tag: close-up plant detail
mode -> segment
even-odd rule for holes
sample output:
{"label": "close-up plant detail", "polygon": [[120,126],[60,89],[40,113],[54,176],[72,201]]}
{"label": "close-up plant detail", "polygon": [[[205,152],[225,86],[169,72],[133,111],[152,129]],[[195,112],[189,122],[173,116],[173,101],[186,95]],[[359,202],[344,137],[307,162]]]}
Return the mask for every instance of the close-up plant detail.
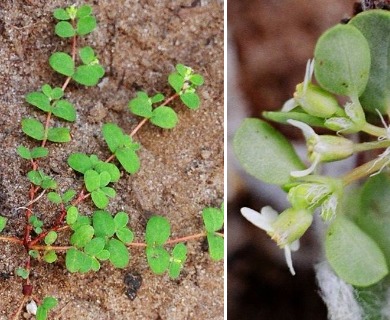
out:
{"label": "close-up plant detail", "polygon": [[[137,235],[131,227],[131,216],[123,211],[111,213],[108,208],[117,196],[116,185],[124,175],[136,175],[142,165],[149,165],[141,161],[139,153],[142,146],[137,140],[137,135],[147,122],[162,130],[173,130],[179,121],[178,114],[171,105],[174,101],[179,101],[192,111],[199,108],[201,100],[196,90],[204,83],[203,76],[195,72],[192,68],[179,63],[168,77],[168,82],[174,92],[167,96],[161,93],[150,94],[139,90],[134,98],[128,102],[128,110],[140,122],[128,132],[118,124],[110,122],[104,123],[97,135],[107,146],[107,156],[77,152],[68,155],[67,164],[74,173],[74,181],[69,188],[61,185],[43,165],[51,156],[51,149],[54,145],[72,143],[72,129],[78,118],[77,111],[67,90],[70,83],[76,84],[78,89],[97,85],[105,75],[105,67],[101,65],[94,49],[85,43],[83,38],[95,30],[97,22],[89,5],[73,6],[56,9],[53,14],[56,21],[55,34],[70,43],[69,51],[59,51],[52,53],[48,60],[51,68],[62,77],[63,83],[59,86],[47,83],[39,84],[36,91],[25,94],[25,100],[31,108],[31,116],[21,119],[21,131],[29,137],[31,143],[17,146],[16,154],[26,161],[26,178],[30,184],[24,204],[14,210],[26,218],[22,234],[9,234],[7,227],[11,219],[6,215],[0,216],[0,240],[22,248],[24,253],[23,262],[14,272],[20,277],[22,296],[17,310],[9,310],[9,319],[19,319],[23,312],[35,315],[37,320],[49,319],[49,314],[58,304],[56,297],[49,296],[43,297],[37,296],[34,290],[34,282],[43,280],[37,275],[31,277],[37,265],[45,263],[51,264],[59,260],[70,273],[98,272],[107,262],[116,268],[127,268],[132,255],[142,255],[141,249],[152,272],[158,275],[166,274],[173,279],[178,278],[185,265],[187,254],[186,242],[194,240],[206,240],[211,260],[223,260],[224,247],[223,242],[224,209],[223,202],[219,208],[205,207],[202,213],[202,226],[198,233],[172,237],[170,221],[163,216],[164,212],[153,212],[147,222],[144,235]],[[40,202],[49,203],[52,209],[50,215],[37,209]],[[386,166],[386,155],[372,165],[376,169]],[[377,143],[383,148],[386,138]],[[381,137],[386,129],[378,128]],[[55,219],[48,218],[54,213]],[[370,172],[376,171],[370,167]]]}
{"label": "close-up plant detail", "polygon": [[[349,287],[360,311],[361,319],[388,319],[389,292],[390,240],[389,223],[390,219],[389,202],[390,179],[388,167],[390,163],[390,141],[389,120],[390,112],[389,49],[390,11],[375,9],[361,12],[345,23],[341,23],[327,30],[317,41],[313,59],[308,61],[303,81],[297,85],[293,97],[284,104],[280,111],[263,112],[263,118],[285,125],[290,125],[292,130],[299,129],[304,137],[307,151],[307,161],[301,161],[294,144],[265,120],[253,118],[245,119],[235,134],[234,143],[235,154],[243,168],[254,177],[268,184],[279,186],[286,194],[290,207],[279,213],[269,206],[264,207],[258,211],[243,207],[240,212],[247,220],[266,232],[285,253],[287,265],[292,275],[299,273],[294,268],[294,251],[299,250],[299,241],[319,216],[325,233],[321,237],[326,259],[335,275]],[[348,172],[325,174],[323,163],[340,161],[351,157],[356,165]],[[337,298],[328,296],[324,292],[326,303]],[[340,317],[336,314],[333,319],[353,319]]]}

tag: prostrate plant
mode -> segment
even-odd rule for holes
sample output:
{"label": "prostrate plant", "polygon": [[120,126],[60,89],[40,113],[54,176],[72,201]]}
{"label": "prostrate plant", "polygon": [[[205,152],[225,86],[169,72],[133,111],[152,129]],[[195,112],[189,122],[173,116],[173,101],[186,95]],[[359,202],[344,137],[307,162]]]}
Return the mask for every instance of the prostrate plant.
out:
{"label": "prostrate plant", "polygon": [[[326,257],[334,272],[344,281],[354,286],[354,294],[366,313],[361,318],[382,319],[386,313],[380,309],[386,305],[386,297],[389,293],[390,238],[389,225],[390,220],[389,201],[390,180],[388,169],[390,162],[390,130],[383,117],[390,114],[390,84],[388,71],[390,67],[389,44],[390,12],[382,10],[371,10],[357,15],[346,24],[340,24],[326,31],[317,42],[313,61],[308,62],[304,82],[297,85],[293,98],[287,101],[280,112],[265,112],[264,117],[277,122],[288,124],[301,129],[306,140],[310,165],[307,169],[287,139],[265,121],[257,119],[246,119],[236,133],[234,140],[235,153],[246,171],[264,182],[277,185],[286,191],[291,207],[279,214],[270,207],[263,208],[260,213],[248,208],[241,209],[245,218],[268,233],[280,248],[284,249],[287,263],[292,274],[295,274],[290,253],[299,249],[299,240],[312,223],[314,212],[319,213],[327,228],[324,244]],[[363,151],[370,151],[371,159],[339,177],[321,176],[320,164],[324,162],[338,161]],[[326,128],[332,132],[325,134],[317,134],[312,127]],[[348,136],[353,133],[366,133],[358,136],[362,141],[357,142]],[[354,183],[363,178],[367,179],[362,187]],[[340,97],[347,101],[344,106],[339,105]],[[313,72],[317,83],[312,82]]]}
{"label": "prostrate plant", "polygon": [[[120,169],[113,163],[115,159],[128,174],[136,174],[140,167],[140,161],[137,152],[141,146],[132,138],[148,120],[155,126],[165,129],[173,129],[178,123],[177,113],[168,104],[178,98],[190,109],[197,109],[201,103],[196,91],[197,87],[203,84],[203,77],[185,65],[177,64],[175,72],[169,75],[168,81],[176,92],[167,99],[161,92],[149,97],[146,92],[138,92],[136,97],[129,102],[129,109],[135,115],[143,118],[130,134],[126,134],[120,127],[113,123],[103,124],[102,134],[112,155],[104,161],[93,154],[77,153],[70,154],[67,162],[72,169],[83,175],[84,185],[78,192],[72,188],[60,193],[57,182],[40,167],[40,162],[49,155],[48,142],[61,143],[69,142],[71,138],[70,128],[63,126],[60,121],[74,122],[77,117],[75,108],[71,102],[66,99],[65,91],[71,80],[86,86],[95,86],[104,75],[104,70],[91,47],[87,46],[78,49],[77,38],[91,33],[96,28],[96,20],[92,15],[91,6],[85,5],[78,8],[74,6],[54,11],[54,17],[61,21],[56,24],[55,33],[62,38],[71,38],[71,53],[55,52],[50,56],[49,65],[60,74],[66,76],[62,87],[53,87],[45,83],[40,90],[26,95],[26,102],[45,113],[46,120],[42,123],[38,118],[26,118],[22,120],[22,130],[30,138],[40,141],[40,145],[31,149],[21,145],[17,149],[18,156],[31,162],[31,169],[26,175],[31,184],[28,194],[30,202],[17,210],[25,210],[26,224],[23,237],[1,236],[0,240],[14,243],[24,247],[27,255],[25,266],[17,267],[16,274],[23,279],[23,298],[13,318],[17,320],[24,306],[29,313],[35,314],[37,320],[46,319],[49,311],[57,305],[57,300],[52,297],[45,297],[40,305],[35,304],[41,300],[34,296],[34,292],[30,277],[33,259],[39,262],[54,263],[58,258],[58,254],[65,251],[65,265],[68,271],[84,273],[91,271],[98,271],[104,261],[109,261],[115,268],[125,268],[130,260],[129,247],[145,249],[148,264],[154,273],[161,274],[167,272],[172,279],[178,277],[187,257],[186,241],[207,238],[209,243],[210,255],[213,260],[223,259],[223,233],[218,232],[223,226],[223,208],[205,208],[203,214],[205,231],[200,233],[170,240],[170,222],[162,216],[153,216],[147,223],[144,242],[133,242],[134,234],[129,225],[129,215],[121,211],[113,215],[104,209],[116,195],[114,184],[121,178]],[[35,204],[45,198],[57,207],[57,215],[55,221],[50,224],[43,221],[44,213],[36,213]],[[79,204],[90,197],[95,207],[91,215],[84,215],[79,209]],[[58,232],[65,232],[69,235],[68,244],[58,243]],[[0,216],[0,232],[5,229],[7,218]],[[172,251],[165,248],[174,244]]]}

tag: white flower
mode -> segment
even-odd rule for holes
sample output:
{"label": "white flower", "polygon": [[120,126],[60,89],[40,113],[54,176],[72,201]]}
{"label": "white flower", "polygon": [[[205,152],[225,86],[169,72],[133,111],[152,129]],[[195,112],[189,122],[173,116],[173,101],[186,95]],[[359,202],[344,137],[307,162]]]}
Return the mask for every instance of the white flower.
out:
{"label": "white flower", "polygon": [[279,216],[277,212],[269,206],[265,206],[267,207],[263,207],[260,213],[252,209],[245,207],[241,209],[241,213],[245,218],[256,226],[265,231],[270,235],[272,239],[277,241],[278,244],[284,251],[286,262],[290,271],[292,275],[295,275],[295,271],[293,267],[291,255],[291,251],[297,251],[299,248],[299,240],[296,240],[291,243],[286,243],[285,239],[280,239],[287,237],[283,237],[276,239],[275,231],[272,225],[277,219]]}
{"label": "white flower", "polygon": [[308,124],[292,119],[287,120],[287,122],[292,125],[302,130],[306,140],[308,149],[308,155],[309,159],[312,163],[310,167],[304,170],[291,172],[291,176],[296,177],[303,177],[313,173],[320,162],[327,162],[341,160],[346,158],[352,155],[354,151],[354,146],[353,142],[343,137],[328,135],[318,135]]}
{"label": "white flower", "polygon": [[31,300],[26,306],[26,310],[28,314],[36,315],[37,311],[37,305],[35,301],[33,300]]}

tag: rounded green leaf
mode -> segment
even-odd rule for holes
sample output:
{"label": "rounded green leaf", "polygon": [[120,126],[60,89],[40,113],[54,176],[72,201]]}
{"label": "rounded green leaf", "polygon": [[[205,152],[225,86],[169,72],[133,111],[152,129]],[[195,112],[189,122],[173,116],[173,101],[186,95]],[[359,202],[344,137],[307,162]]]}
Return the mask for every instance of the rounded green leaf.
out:
{"label": "rounded green leaf", "polygon": [[51,110],[50,101],[50,100],[44,93],[38,92],[31,92],[26,95],[26,101],[32,105],[37,107],[38,108],[43,111],[48,112]]}
{"label": "rounded green leaf", "polygon": [[169,254],[164,248],[160,247],[147,247],[146,250],[147,260],[150,267],[152,271],[156,274],[161,274],[165,272],[168,268],[169,266],[170,258]]}
{"label": "rounded green leaf", "polygon": [[95,235],[98,237],[110,237],[114,235],[115,231],[115,225],[113,217],[108,212],[104,211],[96,211],[93,215],[93,226],[95,230]]}
{"label": "rounded green leaf", "polygon": [[223,227],[224,221],[224,214],[220,209],[214,208],[205,208],[204,210],[203,208],[202,216],[204,221],[205,227],[208,232],[214,232],[219,230]]}
{"label": "rounded green leaf", "polygon": [[0,216],[0,232],[4,230],[5,226],[6,226],[7,218],[6,218],[2,216]]}
{"label": "rounded green leaf", "polygon": [[28,160],[32,159],[32,157],[31,153],[29,149],[23,146],[19,146],[17,149],[17,151],[18,155],[24,159]]}
{"label": "rounded green leaf", "polygon": [[390,32],[390,12],[383,10],[369,10],[356,16],[348,22],[355,27],[361,32],[368,42],[371,55],[371,63],[370,76],[364,92],[360,98],[361,103],[364,109],[376,113],[376,109],[385,114],[389,111],[390,101],[390,78],[388,70],[390,69],[390,49],[388,43],[388,39]]}
{"label": "rounded green leaf", "polygon": [[198,108],[200,104],[200,100],[198,95],[196,93],[192,92],[187,92],[180,95],[181,102],[182,101],[188,108],[192,109],[196,109]]}
{"label": "rounded green leaf", "polygon": [[85,35],[93,31],[96,27],[96,20],[94,17],[90,16],[85,16],[81,18],[80,18],[77,23],[77,28],[76,30],[78,35]]}
{"label": "rounded green leaf", "polygon": [[84,65],[77,67],[76,71],[73,75],[72,78],[77,82],[83,85],[88,86],[93,86],[97,84],[102,76],[104,75],[104,70],[100,65],[94,64],[96,65]]}
{"label": "rounded green leaf", "polygon": [[169,276],[173,279],[177,278],[180,274],[180,272],[185,262],[187,255],[187,247],[182,243],[177,243],[172,251],[172,255],[171,262],[169,266]]}
{"label": "rounded green leaf", "polygon": [[302,170],[304,166],[289,142],[283,135],[267,123],[261,120],[249,118],[245,120],[237,131],[234,138],[233,143],[235,153],[240,163],[247,172],[257,178],[267,183],[279,185],[284,185],[290,181],[290,171]]}
{"label": "rounded green leaf", "polygon": [[79,50],[79,54],[81,59],[84,64],[89,64],[95,60],[96,59],[94,51],[90,46],[85,46],[87,47],[84,47]]}
{"label": "rounded green leaf", "polygon": [[129,148],[118,148],[120,149],[116,150],[115,154],[118,160],[123,167],[128,173],[133,174],[134,174],[139,170],[140,166],[140,161],[138,156],[135,151]]}
{"label": "rounded green leaf", "polygon": [[115,189],[114,189],[110,187],[101,187],[100,189],[107,197],[114,198],[116,196],[116,192]]}
{"label": "rounded green leaf", "polygon": [[82,226],[86,225],[90,225],[91,223],[91,219],[89,217],[85,216],[78,215],[76,222],[70,225],[71,229],[75,231],[76,230]]}
{"label": "rounded green leaf", "polygon": [[92,168],[92,164],[90,159],[86,154],[80,153],[74,153],[69,156],[68,161],[67,161],[69,166],[76,171],[83,173]]}
{"label": "rounded green leaf", "polygon": [[73,27],[69,22],[65,21],[61,21],[55,25],[55,33],[60,37],[65,38],[69,38],[74,36],[75,35],[75,31]]}
{"label": "rounded green leaf", "polygon": [[56,232],[55,231],[51,231],[45,236],[44,240],[45,244],[50,245],[54,243],[57,239],[58,236]]}
{"label": "rounded green leaf", "polygon": [[45,157],[47,156],[49,152],[47,148],[43,147],[36,147],[31,150],[31,156],[33,159]]}
{"label": "rounded green leaf", "polygon": [[77,220],[79,214],[78,213],[78,209],[76,208],[77,207],[71,206],[67,209],[66,221],[68,225],[74,224]]}
{"label": "rounded green leaf", "polygon": [[114,216],[114,221],[116,231],[117,230],[127,226],[127,224],[129,220],[129,218],[126,212],[119,212]]}
{"label": "rounded green leaf", "polygon": [[338,276],[347,282],[355,286],[364,287],[372,285],[380,280],[388,274],[388,269],[384,255],[376,243],[365,233],[352,222],[341,215],[331,224],[327,231],[325,245],[326,256],[330,264]]}
{"label": "rounded green leaf", "polygon": [[53,99],[56,100],[61,98],[64,94],[63,90],[61,88],[57,87],[54,87],[52,91],[50,96],[52,100]]}
{"label": "rounded green leaf", "polygon": [[132,113],[139,116],[149,118],[153,115],[152,110],[152,102],[146,94],[145,98],[144,95],[140,95],[140,93],[137,93],[138,97],[135,98],[129,101],[129,108]]}
{"label": "rounded green leaf", "polygon": [[79,8],[78,9],[76,15],[77,18],[80,18],[91,15],[92,11],[92,10],[91,6],[87,5],[84,5]]}
{"label": "rounded green leaf", "polygon": [[128,244],[132,242],[134,238],[134,235],[132,231],[127,228],[121,228],[116,231],[116,235],[120,241],[121,241],[126,244]]}
{"label": "rounded green leaf", "polygon": [[84,174],[84,179],[86,188],[88,192],[91,192],[98,189],[100,186],[100,177],[99,173],[94,170],[87,170]]}
{"label": "rounded green leaf", "polygon": [[104,248],[106,243],[104,238],[100,237],[95,237],[97,238],[93,238],[89,243],[88,242],[84,248],[84,252],[89,255],[94,256],[95,256],[101,252]]}
{"label": "rounded green leaf", "polygon": [[92,238],[94,234],[94,229],[92,226],[88,225],[83,225],[76,229],[74,233],[71,237],[70,240],[71,244],[77,247],[81,248],[85,246]]}
{"label": "rounded green leaf", "polygon": [[109,204],[109,200],[107,196],[103,190],[99,189],[98,189],[91,192],[91,197],[93,202],[96,206],[96,207],[100,209],[104,209]]}
{"label": "rounded green leaf", "polygon": [[29,118],[27,118],[22,120],[22,131],[28,136],[37,140],[43,140],[44,138],[44,132],[45,132],[43,124],[39,121],[35,119]]}
{"label": "rounded green leaf", "polygon": [[175,127],[178,121],[178,118],[176,112],[170,107],[165,106],[161,106],[153,110],[152,116],[150,119],[151,123],[162,128],[166,129],[170,129]]}
{"label": "rounded green leaf", "polygon": [[44,84],[41,89],[45,96],[48,96],[46,97],[51,98],[52,93],[52,89],[50,85],[48,84]]}
{"label": "rounded green leaf", "polygon": [[57,299],[54,298],[49,296],[50,297],[45,297],[42,302],[42,306],[48,310],[49,310],[57,306],[58,302]]}
{"label": "rounded green leaf", "polygon": [[110,254],[109,261],[117,268],[124,268],[128,265],[130,256],[127,247],[120,241],[116,239],[110,239],[106,247]]}
{"label": "rounded green leaf", "polygon": [[110,252],[107,250],[105,249],[103,250],[97,254],[96,253],[96,258],[102,261],[108,260],[110,256]]}
{"label": "rounded green leaf", "polygon": [[163,245],[168,239],[170,235],[170,225],[169,221],[165,218],[161,216],[153,216],[148,222],[146,228],[145,237],[146,243],[150,246],[159,245]]}
{"label": "rounded green leaf", "polygon": [[152,97],[150,99],[153,104],[155,103],[162,102],[164,99],[165,98],[163,94],[159,93],[156,94]]}
{"label": "rounded green leaf", "polygon": [[120,172],[116,165],[112,164],[114,163],[109,163],[101,161],[94,166],[94,169],[99,173],[103,172],[107,172],[109,173],[111,178],[110,181],[111,182],[116,182],[119,180],[120,176]]}
{"label": "rounded green leaf", "polygon": [[180,75],[176,73],[173,73],[168,76],[168,81],[169,83],[177,93],[180,92],[184,84],[184,80],[183,76]]}
{"label": "rounded green leaf", "polygon": [[79,272],[81,273],[85,273],[89,272],[92,268],[92,260],[94,259],[83,252],[81,252],[82,260],[81,260]]}
{"label": "rounded green leaf", "polygon": [[95,271],[96,273],[99,269],[100,270],[101,265],[100,264],[98,260],[94,257],[92,257],[91,270]]}
{"label": "rounded green leaf", "polygon": [[202,76],[198,74],[194,74],[189,78],[191,79],[189,79],[191,83],[197,86],[203,85],[204,84],[204,80],[203,76]]}
{"label": "rounded green leaf", "polygon": [[124,144],[124,140],[123,136],[124,136],[122,129],[117,126],[116,124],[111,123],[107,123],[103,125],[102,132],[104,138],[111,152],[115,153],[118,148]]}
{"label": "rounded green leaf", "polygon": [[47,196],[48,200],[56,204],[58,204],[62,203],[62,199],[60,195],[58,193],[54,192],[49,192]]}
{"label": "rounded green leaf", "polygon": [[57,260],[57,255],[55,251],[53,250],[48,250],[50,251],[46,251],[43,257],[45,262],[49,263],[53,263],[54,262]]}
{"label": "rounded green leaf", "polygon": [[82,263],[83,256],[82,252],[74,248],[70,248],[70,249],[66,251],[66,253],[65,264],[68,271],[72,273],[79,271]]}
{"label": "rounded green leaf", "polygon": [[47,138],[49,141],[54,142],[60,143],[69,142],[71,139],[70,132],[69,128],[64,128],[58,127],[60,128],[49,128]]}
{"label": "rounded green leaf", "polygon": [[55,9],[53,13],[54,17],[59,20],[69,20],[70,18],[70,17],[66,10],[62,8],[57,8],[59,9]]}
{"label": "rounded green leaf", "polygon": [[57,72],[64,75],[68,76],[72,76],[74,72],[74,61],[73,61],[71,56],[63,52],[56,52],[50,56],[49,61],[50,66]]}
{"label": "rounded green leaf", "polygon": [[177,64],[175,67],[175,68],[181,76],[185,77],[187,74],[191,72],[191,69],[182,64]]}
{"label": "rounded green leaf", "polygon": [[55,105],[55,106],[52,110],[53,114],[58,117],[68,121],[72,122],[76,120],[76,111],[74,107],[71,103],[66,100],[59,100]]}
{"label": "rounded green leaf", "polygon": [[213,233],[207,233],[207,238],[209,246],[209,252],[211,259],[217,261],[223,259],[224,255],[224,238]]}
{"label": "rounded green leaf", "polygon": [[109,184],[111,180],[111,176],[108,172],[104,171],[99,174],[100,182],[100,187],[104,187]]}
{"label": "rounded green leaf", "polygon": [[315,75],[316,79],[323,88],[335,94],[357,97],[361,95],[366,87],[369,75],[371,62],[369,45],[367,41],[360,31],[351,25],[342,25],[340,24],[328,30],[321,36],[316,45],[315,52]]}
{"label": "rounded green leaf", "polygon": [[20,268],[20,267],[16,269],[16,274],[20,277],[24,279],[27,279],[29,275],[29,271],[23,268]]}
{"label": "rounded green leaf", "polygon": [[289,119],[295,120],[306,123],[307,124],[312,127],[325,127],[324,123],[325,119],[318,117],[302,112],[275,112],[269,111],[271,112],[263,112],[262,114],[266,119],[274,121],[279,123],[288,124],[287,120],[291,120]]}
{"label": "rounded green leaf", "polygon": [[64,203],[70,202],[74,197],[76,195],[76,191],[72,189],[67,190],[62,196],[62,199]]}

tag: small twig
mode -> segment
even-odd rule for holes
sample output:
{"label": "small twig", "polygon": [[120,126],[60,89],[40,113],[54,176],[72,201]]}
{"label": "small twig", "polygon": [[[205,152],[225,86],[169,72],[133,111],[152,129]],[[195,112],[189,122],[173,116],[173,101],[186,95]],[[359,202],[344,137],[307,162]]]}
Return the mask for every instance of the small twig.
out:
{"label": "small twig", "polygon": [[14,237],[12,237],[0,236],[0,241],[10,242],[15,243],[22,245],[23,245],[24,241],[18,238]]}
{"label": "small twig", "polygon": [[18,320],[23,309],[23,307],[28,298],[27,296],[23,296],[23,298],[16,312],[12,317],[12,320]]}

